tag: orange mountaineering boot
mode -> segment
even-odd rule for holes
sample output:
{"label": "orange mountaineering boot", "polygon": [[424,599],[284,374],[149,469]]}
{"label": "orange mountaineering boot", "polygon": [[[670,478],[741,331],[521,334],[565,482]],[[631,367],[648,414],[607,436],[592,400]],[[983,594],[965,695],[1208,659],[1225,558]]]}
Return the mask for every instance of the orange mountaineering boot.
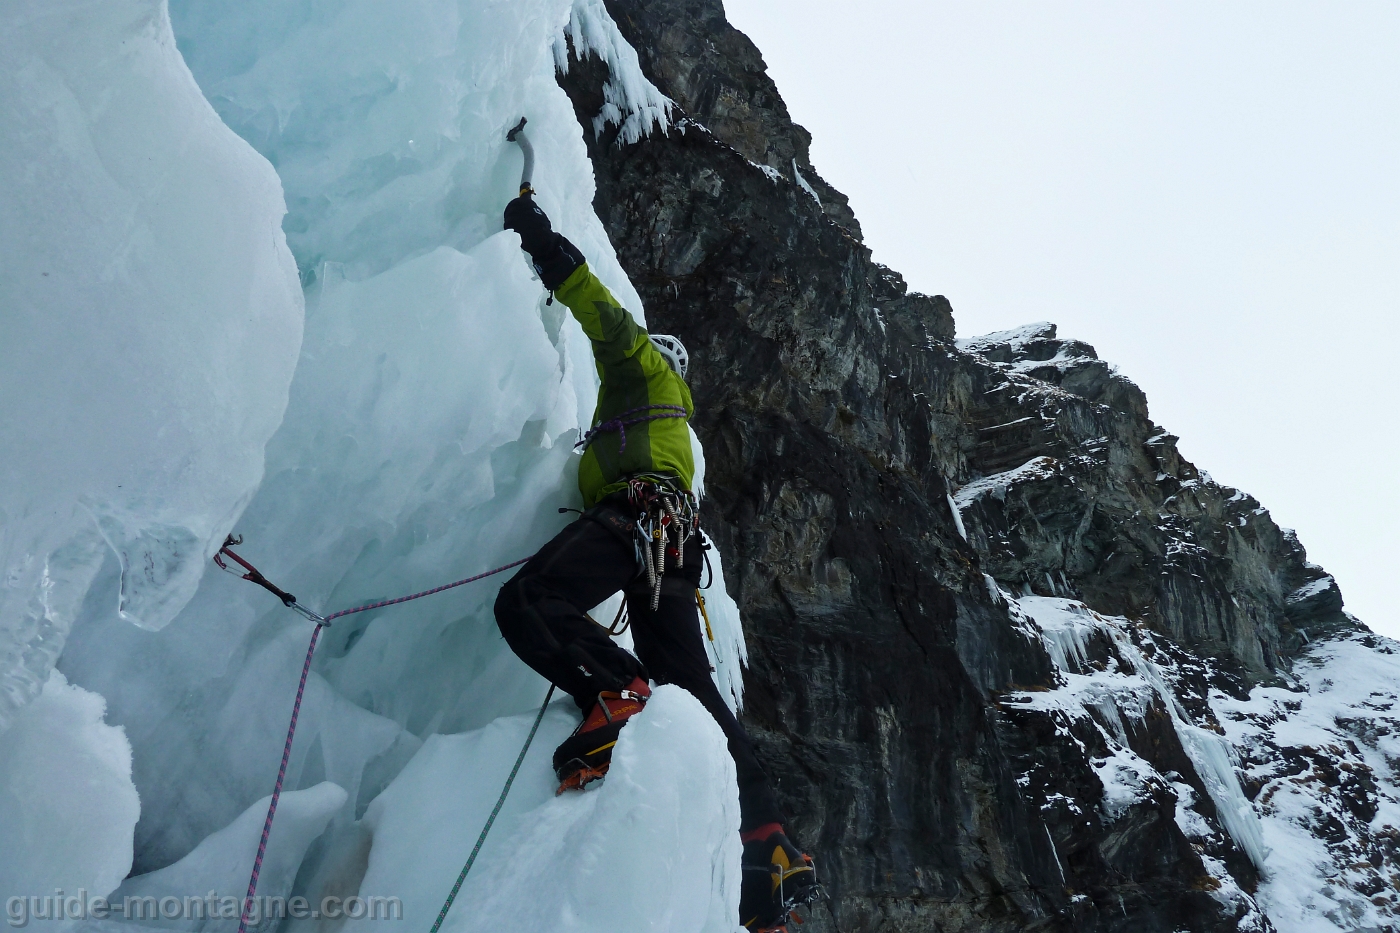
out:
{"label": "orange mountaineering boot", "polygon": [[596,701],[576,731],[555,750],[553,761],[554,768],[560,783],[557,794],[570,789],[581,789],[587,784],[604,776],[609,768],[612,752],[622,728],[628,719],[642,710],[652,691],[646,682],[637,676],[621,692],[607,691],[599,693]]}

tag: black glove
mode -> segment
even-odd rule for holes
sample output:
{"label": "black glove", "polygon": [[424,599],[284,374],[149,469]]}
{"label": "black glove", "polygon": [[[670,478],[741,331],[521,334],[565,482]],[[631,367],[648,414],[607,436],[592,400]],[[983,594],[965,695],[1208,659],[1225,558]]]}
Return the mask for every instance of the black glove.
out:
{"label": "black glove", "polygon": [[551,291],[556,290],[585,260],[577,248],[564,236],[553,231],[548,217],[534,202],[532,196],[524,195],[511,201],[504,211],[504,228],[519,233],[523,248],[530,256],[543,284]]}

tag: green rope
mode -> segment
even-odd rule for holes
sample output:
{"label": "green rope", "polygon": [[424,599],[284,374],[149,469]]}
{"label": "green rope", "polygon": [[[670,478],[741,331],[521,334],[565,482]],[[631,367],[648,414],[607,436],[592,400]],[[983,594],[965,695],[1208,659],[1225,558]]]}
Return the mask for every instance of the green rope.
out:
{"label": "green rope", "polygon": [[497,801],[450,893],[431,929],[431,933],[437,933],[462,886],[493,824],[501,809],[536,733],[555,688],[552,684],[536,717],[531,729]]}

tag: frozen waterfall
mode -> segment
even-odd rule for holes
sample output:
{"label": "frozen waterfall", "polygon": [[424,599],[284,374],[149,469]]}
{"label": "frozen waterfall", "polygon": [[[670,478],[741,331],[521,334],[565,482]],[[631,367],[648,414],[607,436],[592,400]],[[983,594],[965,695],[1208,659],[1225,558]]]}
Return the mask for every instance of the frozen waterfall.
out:
{"label": "frozen waterfall", "polygon": [[[643,132],[664,127],[665,105],[599,2],[559,0],[340,0],[140,1],[16,0],[0,12],[0,166],[8,196],[0,204],[8,340],[1,346],[3,482],[0,486],[0,836],[0,899],[75,894],[182,900],[243,895],[310,628],[263,591],[210,570],[208,558],[230,530],[244,535],[243,553],[308,606],[328,611],[433,586],[528,555],[566,522],[557,509],[577,505],[574,446],[593,409],[597,383],[589,344],[570,316],[546,297],[500,220],[521,164],[504,131],[528,114],[541,204],[625,305],[644,314],[592,209],[593,175],[573,108],[553,77],[565,35],[614,69],[606,118]],[[349,617],[322,634],[259,894],[319,899],[365,892],[400,899],[408,925],[430,921],[475,840],[547,687],[501,641],[490,611],[500,577],[422,601]],[[548,753],[577,718],[565,701],[551,707],[511,797],[444,930],[495,928],[733,930],[738,898],[737,790],[721,734],[688,693],[664,689],[621,740],[611,777],[589,793],[554,799]],[[738,704],[744,639],[719,566],[708,596],[719,685]],[[87,919],[86,924],[231,931],[238,920],[212,916]],[[286,924],[330,932],[346,922],[307,918]],[[540,892],[542,871],[563,875]]]}

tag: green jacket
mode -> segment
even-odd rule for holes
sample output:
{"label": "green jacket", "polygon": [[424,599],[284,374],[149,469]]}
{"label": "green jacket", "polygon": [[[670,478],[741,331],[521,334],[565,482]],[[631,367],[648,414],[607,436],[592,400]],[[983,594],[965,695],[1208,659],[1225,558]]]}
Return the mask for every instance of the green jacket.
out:
{"label": "green jacket", "polygon": [[[689,489],[695,475],[688,421],[695,409],[687,385],[652,344],[645,332],[584,263],[555,292],[555,297],[568,307],[592,342],[595,361],[601,381],[593,427],[617,420],[627,422],[645,418],[620,430],[615,426],[596,432],[584,452],[579,469],[579,484],[586,507],[626,485],[626,477],[638,473],[664,474],[676,478],[683,489]],[[673,409],[646,409],[659,404]]]}

